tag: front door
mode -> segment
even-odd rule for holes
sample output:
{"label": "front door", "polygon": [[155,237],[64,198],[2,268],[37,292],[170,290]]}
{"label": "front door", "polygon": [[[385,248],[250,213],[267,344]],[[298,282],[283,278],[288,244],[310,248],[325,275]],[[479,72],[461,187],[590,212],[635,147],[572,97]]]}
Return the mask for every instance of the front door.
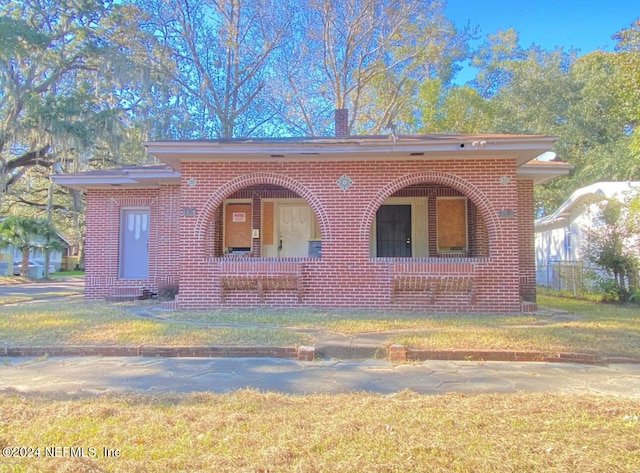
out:
{"label": "front door", "polygon": [[311,233],[311,211],[310,207],[306,205],[288,204],[279,204],[279,215],[278,228],[279,232],[278,247],[278,257],[304,257],[308,256],[308,243]]}
{"label": "front door", "polygon": [[382,205],[378,210],[376,216],[376,235],[377,257],[412,257],[411,232],[411,205]]}
{"label": "front door", "polygon": [[121,216],[120,255],[120,278],[146,279],[148,276],[148,251],[149,229],[149,213],[148,209],[123,209]]}

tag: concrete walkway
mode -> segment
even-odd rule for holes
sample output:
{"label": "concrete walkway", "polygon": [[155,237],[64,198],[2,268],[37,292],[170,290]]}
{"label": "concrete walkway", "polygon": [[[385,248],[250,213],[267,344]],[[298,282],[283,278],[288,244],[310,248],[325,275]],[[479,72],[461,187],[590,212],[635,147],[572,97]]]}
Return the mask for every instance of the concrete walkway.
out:
{"label": "concrete walkway", "polygon": [[65,357],[61,358],[2,358],[0,366],[0,392],[36,393],[68,396],[131,392],[143,393],[208,391],[225,392],[246,388],[302,395],[317,393],[337,393],[355,391],[390,393],[405,389],[427,394],[461,393],[551,392],[564,393],[599,394],[640,399],[640,365],[626,364],[599,366],[563,363],[541,363],[434,361],[396,365],[380,360],[298,362],[294,360],[267,358],[156,358],[130,357]]}

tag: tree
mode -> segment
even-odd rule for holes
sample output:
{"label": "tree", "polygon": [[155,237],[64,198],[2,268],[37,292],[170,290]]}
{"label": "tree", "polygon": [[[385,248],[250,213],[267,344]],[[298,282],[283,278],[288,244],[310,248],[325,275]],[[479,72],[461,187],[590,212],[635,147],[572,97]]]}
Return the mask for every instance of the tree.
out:
{"label": "tree", "polygon": [[8,0],[0,3],[0,214],[44,215],[50,209],[53,221],[80,246],[83,230],[83,200],[81,192],[52,186],[48,176],[52,172],[71,172],[143,162],[148,159],[140,141],[148,140],[148,130],[159,121],[150,116],[166,81],[162,79],[172,67],[154,37],[141,31],[137,22],[144,20],[138,8],[126,3],[97,0]]}
{"label": "tree", "polygon": [[628,214],[626,218],[626,224],[631,232],[635,233],[636,235],[640,235],[640,193],[629,200],[628,207]]}
{"label": "tree", "polygon": [[618,70],[613,89],[619,101],[626,109],[628,117],[632,117],[627,130],[631,137],[630,147],[636,162],[640,159],[640,36],[640,16],[632,23],[630,27],[622,30],[612,37],[617,40],[615,60]]}
{"label": "tree", "polygon": [[0,221],[0,248],[5,248],[12,247],[21,250],[21,276],[27,276],[29,261],[29,252],[37,247],[37,237],[39,233],[39,226],[40,222],[36,219],[18,216],[10,216]]}
{"label": "tree", "polygon": [[438,79],[423,82],[420,86],[417,100],[421,109],[421,124],[419,131],[426,133],[473,133],[492,132],[494,122],[492,102],[482,97],[476,89],[468,85],[450,87],[444,92]]}
{"label": "tree", "polygon": [[537,207],[542,215],[554,210],[573,190],[600,180],[620,180],[636,178],[640,169],[630,150],[630,135],[633,119],[613,84],[617,84],[619,75],[618,53],[608,53],[597,51],[576,58],[575,51],[566,52],[560,48],[549,52],[533,46],[525,51],[522,59],[504,60],[509,77],[490,98],[494,121],[492,128],[494,132],[547,134],[560,137],[554,150],[560,158],[573,164],[576,170],[571,176],[555,180],[536,188]]}
{"label": "tree", "polygon": [[310,0],[298,10],[295,25],[297,31],[281,52],[286,56],[278,64],[279,76],[286,80],[280,94],[286,113],[284,120],[293,130],[308,135],[327,134],[331,129],[333,109],[347,108],[350,113],[349,132],[378,133],[411,123],[411,117],[415,112],[412,102],[420,82],[429,78],[439,78],[445,83],[449,82],[455,70],[455,62],[466,55],[469,30],[457,31],[444,16],[442,3],[429,0],[410,0],[402,2],[387,0],[350,0],[339,2],[328,0]]}
{"label": "tree", "polygon": [[49,278],[50,254],[53,251],[62,251],[65,249],[66,245],[60,238],[55,226],[49,221],[45,219],[39,219],[37,231],[38,241],[36,247],[42,251],[45,257],[44,262],[44,277]]}
{"label": "tree", "polygon": [[51,223],[44,219],[13,215],[0,220],[0,248],[18,248],[21,252],[21,276],[28,276],[29,258],[29,254],[31,250],[41,250],[45,255],[45,271],[44,276],[48,278],[49,272],[49,255],[51,251],[64,249],[65,244],[61,241],[55,228]]}
{"label": "tree", "polygon": [[139,3],[150,15],[144,27],[155,35],[170,52],[178,70],[173,79],[177,86],[175,100],[185,114],[185,119],[193,121],[196,125],[193,138],[229,138],[270,132],[270,122],[275,114],[270,99],[264,88],[273,75],[273,59],[275,51],[289,31],[291,5],[286,1],[258,0],[140,0]]}
{"label": "tree", "polygon": [[638,236],[626,225],[625,218],[626,210],[621,202],[615,199],[610,199],[601,208],[601,220],[600,225],[590,231],[588,243],[585,253],[585,259],[601,267],[613,276],[616,288],[617,297],[620,302],[626,302],[634,289],[633,284],[637,282],[637,274],[639,263],[638,256],[633,250],[633,239]]}
{"label": "tree", "polygon": [[[66,170],[76,171],[87,165],[112,165],[123,161],[122,146],[127,140],[132,112],[145,99],[148,86],[158,75],[156,71],[164,61],[153,59],[159,56],[153,37],[141,33],[136,23],[140,12],[130,5],[92,0],[10,0],[0,6],[0,197],[10,191],[16,183],[34,173],[42,175],[49,173],[54,165]],[[138,143],[133,160],[144,156],[142,146]]]}
{"label": "tree", "polygon": [[527,55],[518,43],[518,32],[511,28],[506,30],[499,30],[492,34],[487,35],[487,40],[479,46],[473,55],[471,65],[479,70],[471,84],[482,97],[489,98],[496,94],[500,88],[509,84],[512,78],[514,65],[526,59]]}

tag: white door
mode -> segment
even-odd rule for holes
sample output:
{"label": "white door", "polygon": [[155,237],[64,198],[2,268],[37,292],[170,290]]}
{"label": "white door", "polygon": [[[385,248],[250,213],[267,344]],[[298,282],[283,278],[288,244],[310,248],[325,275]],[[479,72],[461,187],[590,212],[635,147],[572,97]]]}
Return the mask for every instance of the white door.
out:
{"label": "white door", "polygon": [[304,257],[308,256],[308,243],[311,233],[311,211],[310,206],[294,204],[281,204],[279,207],[279,212],[278,229],[279,233],[278,246],[278,256],[283,257]]}
{"label": "white door", "polygon": [[120,277],[125,278],[146,279],[148,275],[148,248],[149,226],[149,213],[148,209],[123,209],[121,215],[120,258]]}

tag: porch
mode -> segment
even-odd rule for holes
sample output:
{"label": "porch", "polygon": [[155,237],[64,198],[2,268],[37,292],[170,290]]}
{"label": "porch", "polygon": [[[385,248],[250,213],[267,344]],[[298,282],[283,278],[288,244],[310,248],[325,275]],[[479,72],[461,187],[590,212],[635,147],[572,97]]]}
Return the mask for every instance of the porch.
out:
{"label": "porch", "polygon": [[[350,222],[366,219],[367,210],[356,205],[342,209],[340,214],[327,216],[313,196],[268,181],[264,183],[253,182],[210,199],[209,222],[203,224],[204,260],[194,261],[201,278],[192,282],[189,274],[181,274],[181,286],[186,288],[178,297],[178,306],[190,307],[307,306],[330,307],[383,307],[416,310],[466,311],[485,310],[492,306],[504,311],[519,311],[517,270],[508,259],[491,258],[489,236],[483,210],[463,191],[435,182],[411,183],[389,193],[370,216],[365,234]],[[492,289],[484,285],[484,273],[503,272],[504,301],[491,298]],[[331,224],[333,235],[327,229],[327,221]]]}
{"label": "porch", "polygon": [[205,263],[212,278],[210,284],[214,291],[212,304],[219,307],[293,306],[380,307],[415,310],[420,309],[460,312],[481,309],[483,284],[483,276],[491,265],[490,258],[370,258],[358,265],[348,264],[326,258],[272,258],[240,256],[208,257]]}

